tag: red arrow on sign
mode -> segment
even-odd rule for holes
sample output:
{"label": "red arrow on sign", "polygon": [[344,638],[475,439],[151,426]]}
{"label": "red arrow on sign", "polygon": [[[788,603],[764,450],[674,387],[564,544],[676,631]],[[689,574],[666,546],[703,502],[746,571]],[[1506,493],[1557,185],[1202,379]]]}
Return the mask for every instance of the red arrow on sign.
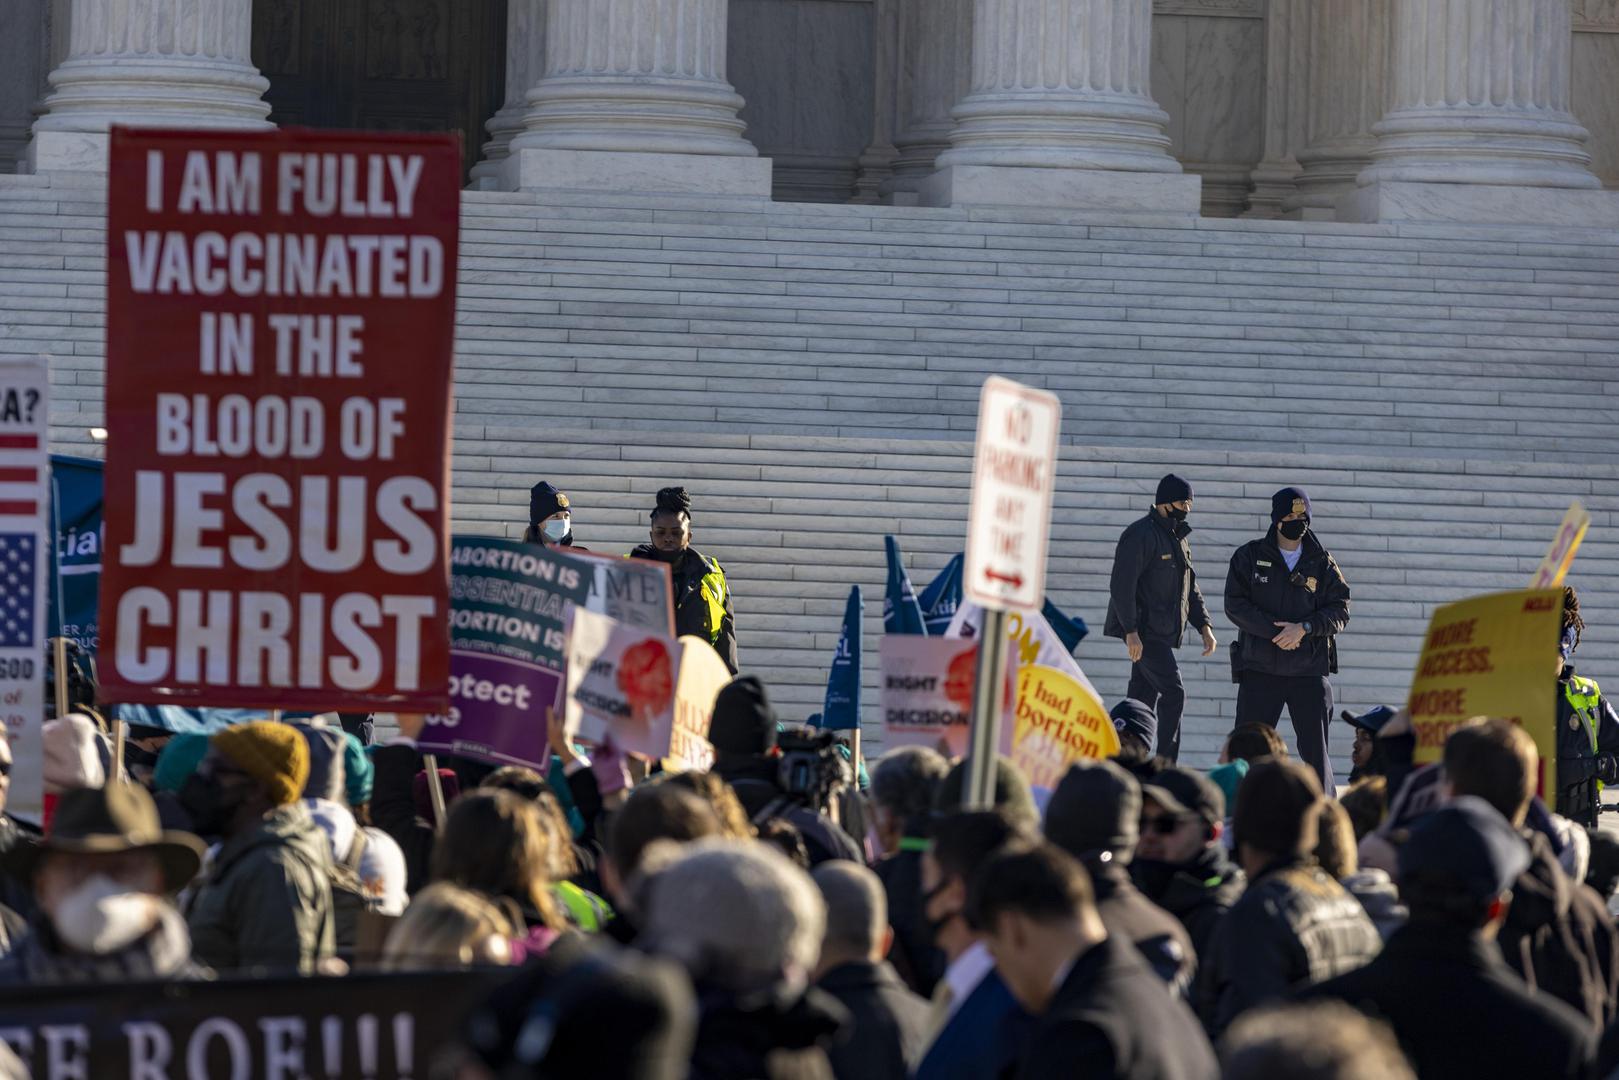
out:
{"label": "red arrow on sign", "polygon": [[1014,589],[1021,588],[1024,580],[1020,573],[1009,575],[1003,575],[991,569],[985,568],[984,575],[989,581],[1010,584]]}

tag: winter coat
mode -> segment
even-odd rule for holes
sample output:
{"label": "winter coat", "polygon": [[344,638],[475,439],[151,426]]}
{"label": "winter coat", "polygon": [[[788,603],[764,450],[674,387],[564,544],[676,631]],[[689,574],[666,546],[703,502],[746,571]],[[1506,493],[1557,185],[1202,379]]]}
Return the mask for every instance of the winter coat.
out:
{"label": "winter coat", "polygon": [[1528,989],[1500,960],[1495,947],[1481,936],[1450,925],[1427,921],[1408,925],[1392,936],[1382,954],[1361,969],[1330,980],[1306,991],[1306,998],[1337,999],[1390,1024],[1420,1080],[1477,1080],[1484,1077],[1533,1077],[1537,1080],[1571,1080],[1588,1077],[1595,1046],[1595,1033],[1580,1014],[1548,995]]}
{"label": "winter coat", "polygon": [[412,785],[423,761],[421,756],[411,745],[378,745],[372,752],[375,775],[370,811],[370,819],[397,843],[404,855],[407,874],[406,891],[413,895],[427,884],[430,878],[431,858],[436,836],[433,826],[417,817]]}
{"label": "winter coat", "polygon": [[[1267,536],[1239,547],[1231,559],[1225,591],[1225,614],[1240,631],[1231,651],[1232,672],[1238,680],[1245,671],[1282,676],[1325,676],[1338,670],[1334,637],[1347,626],[1350,616],[1350,590],[1336,562],[1311,531],[1304,534],[1300,559],[1293,571],[1287,569],[1273,528]],[[1305,637],[1296,649],[1286,652],[1271,642],[1278,632],[1277,621],[1305,624]]]}
{"label": "winter coat", "polygon": [[191,900],[188,915],[195,957],[221,972],[260,969],[313,973],[318,962],[335,955],[335,938],[329,841],[303,805],[295,803],[272,810],[251,828],[227,840],[215,855],[211,867]]}
{"label": "winter coat", "polygon": [[906,847],[877,863],[874,869],[885,888],[890,925],[895,939],[888,958],[912,990],[929,999],[946,968],[945,954],[935,946],[932,930],[925,915],[921,883],[921,849],[914,847]]}
{"label": "winter coat", "polygon": [[1619,935],[1603,901],[1587,886],[1570,878],[1563,871],[1549,841],[1540,832],[1525,831],[1531,854],[1531,865],[1513,884],[1511,904],[1497,942],[1506,963],[1532,988],[1541,989],[1583,1013],[1599,1031],[1614,1020],[1619,997]]}
{"label": "winter coat", "polygon": [[849,1020],[845,1010],[832,997],[812,988],[800,995],[754,995],[745,997],[698,984],[698,1030],[689,1080],[833,1080],[826,1049]]}
{"label": "winter coat", "polygon": [[[1619,771],[1615,760],[1619,753],[1619,715],[1594,681],[1579,676],[1572,667],[1566,667],[1556,684],[1557,783],[1556,812],[1584,826],[1596,827],[1600,800],[1600,780],[1613,780]],[[1577,710],[1571,694],[1589,703]]]}
{"label": "winter coat", "polygon": [[1077,1075],[1098,1080],[1216,1080],[1220,1073],[1213,1051],[1188,1006],[1170,996],[1134,950],[1111,937],[1082,954],[1059,986],[1025,1051],[1019,1080],[1066,1080]]}
{"label": "winter coat", "polygon": [[[37,908],[31,884],[0,869],[0,905],[12,911],[26,922],[34,917]],[[36,842],[39,836],[38,830],[4,813],[0,813],[0,856],[9,851],[16,845]]]}
{"label": "winter coat", "polygon": [[1401,902],[1396,884],[1385,870],[1374,868],[1364,868],[1342,879],[1339,883],[1359,901],[1385,942],[1406,922],[1408,912]]}
{"label": "winter coat", "polygon": [[27,985],[115,983],[148,980],[180,980],[210,978],[210,973],[191,960],[191,942],[185,922],[176,909],[164,903],[157,927],[126,947],[111,954],[92,955],[66,949],[47,920],[38,919],[10,953],[0,959],[0,987]]}
{"label": "winter coat", "polygon": [[[692,635],[710,643],[734,675],[738,670],[738,657],[734,623],[733,598],[720,563],[689,547],[671,567],[676,636]],[[659,552],[650,545],[642,545],[631,551],[631,557],[659,561]]]}
{"label": "winter coat", "polygon": [[1378,954],[1383,942],[1361,904],[1336,881],[1312,862],[1290,858],[1273,863],[1251,881],[1245,895],[1230,909],[1217,930],[1199,981],[1198,1008],[1211,1035],[1217,1038],[1239,1014],[1312,984],[1360,968]]}
{"label": "winter coat", "polygon": [[1133,632],[1142,636],[1181,645],[1188,624],[1199,630],[1209,625],[1209,615],[1192,565],[1187,538],[1192,530],[1185,522],[1167,518],[1154,509],[1125,529],[1117,544],[1110,582],[1110,599],[1104,626],[1104,635],[1121,639]]}
{"label": "winter coat", "polygon": [[1132,882],[1125,868],[1115,860],[1105,861],[1092,858],[1084,861],[1092,881],[1098,915],[1110,936],[1134,944],[1150,968],[1181,998],[1188,996],[1197,970],[1197,955],[1187,931],[1178,919],[1149,900]]}
{"label": "winter coat", "polygon": [[1223,845],[1217,843],[1206,848],[1193,862],[1175,868],[1165,879],[1149,884],[1138,877],[1136,882],[1148,899],[1178,919],[1186,929],[1200,966],[1205,962],[1207,952],[1220,921],[1241,896],[1246,886],[1245,874],[1231,861]]}
{"label": "winter coat", "polygon": [[850,1022],[826,1051],[836,1080],[907,1080],[907,1061],[921,1052],[921,1042],[929,1035],[930,1003],[909,990],[887,963],[848,963],[829,970],[817,983],[818,988],[838,1001],[850,1015]]}

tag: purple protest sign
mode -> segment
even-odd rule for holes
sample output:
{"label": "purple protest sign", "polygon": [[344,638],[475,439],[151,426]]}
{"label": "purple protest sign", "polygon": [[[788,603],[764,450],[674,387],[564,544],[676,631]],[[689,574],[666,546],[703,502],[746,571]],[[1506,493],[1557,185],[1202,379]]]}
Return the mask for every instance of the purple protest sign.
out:
{"label": "purple protest sign", "polygon": [[548,763],[546,711],[559,701],[566,646],[565,617],[569,604],[583,604],[593,582],[592,568],[575,557],[542,546],[495,538],[460,536],[451,538],[451,707],[446,715],[428,717],[416,741],[421,751],[457,754],[501,764],[518,764],[544,770]]}

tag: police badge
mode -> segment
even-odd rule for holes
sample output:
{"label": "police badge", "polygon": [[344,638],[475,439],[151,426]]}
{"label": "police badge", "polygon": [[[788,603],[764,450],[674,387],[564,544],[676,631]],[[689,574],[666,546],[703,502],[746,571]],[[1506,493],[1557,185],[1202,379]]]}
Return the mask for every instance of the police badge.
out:
{"label": "police badge", "polygon": [[1313,593],[1317,587],[1317,579],[1312,576],[1306,578],[1304,585],[1307,590]]}
{"label": "police badge", "polygon": [[1292,514],[1301,515],[1307,514],[1306,501],[1302,498],[1294,498],[1292,505]]}

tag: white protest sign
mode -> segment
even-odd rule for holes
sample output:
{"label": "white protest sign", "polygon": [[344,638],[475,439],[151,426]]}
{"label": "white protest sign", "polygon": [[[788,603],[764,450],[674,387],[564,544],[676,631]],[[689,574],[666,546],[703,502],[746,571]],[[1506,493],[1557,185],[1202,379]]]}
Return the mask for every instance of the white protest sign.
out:
{"label": "white protest sign", "polygon": [[620,623],[604,615],[574,605],[569,613],[565,725],[569,736],[600,744],[610,736],[621,750],[659,759],[668,753],[673,731],[677,667],[680,645],[672,638]]}
{"label": "white protest sign", "polygon": [[45,598],[47,561],[53,548],[48,544],[47,458],[48,368],[43,358],[0,363],[0,719],[13,756],[12,778],[6,809],[20,817],[38,822],[43,810],[43,758],[41,735],[44,713]]}
{"label": "white protest sign", "polygon": [[991,610],[1040,609],[1043,599],[1062,405],[1056,395],[993,376],[986,380],[981,394],[963,583],[965,598]]}

